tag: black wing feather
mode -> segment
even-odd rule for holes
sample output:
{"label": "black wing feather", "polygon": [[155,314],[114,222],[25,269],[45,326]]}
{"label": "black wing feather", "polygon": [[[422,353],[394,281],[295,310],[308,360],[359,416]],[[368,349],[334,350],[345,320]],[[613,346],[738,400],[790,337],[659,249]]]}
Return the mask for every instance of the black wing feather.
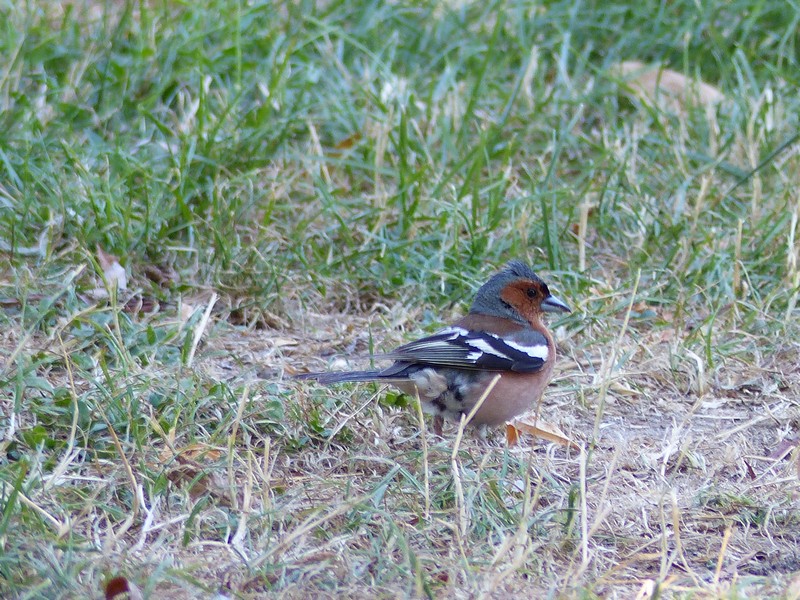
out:
{"label": "black wing feather", "polygon": [[547,340],[542,334],[531,330],[517,332],[506,339],[486,332],[468,330],[456,327],[443,330],[435,334],[415,341],[400,347],[381,357],[406,363],[467,369],[529,373],[538,371],[543,367],[548,355]]}

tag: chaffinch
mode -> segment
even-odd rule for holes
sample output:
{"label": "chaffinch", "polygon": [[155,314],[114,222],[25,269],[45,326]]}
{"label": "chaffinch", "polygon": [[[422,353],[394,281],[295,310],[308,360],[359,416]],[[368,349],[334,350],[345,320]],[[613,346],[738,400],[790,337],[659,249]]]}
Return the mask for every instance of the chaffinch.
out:
{"label": "chaffinch", "polygon": [[497,374],[499,378],[469,423],[476,426],[493,426],[502,424],[531,409],[540,398],[551,377],[557,352],[552,336],[541,320],[544,312],[570,312],[570,308],[561,300],[551,294],[546,284],[523,262],[511,261],[479,289],[467,315],[434,334],[409,343],[376,358],[395,360],[392,365],[382,370],[300,374],[298,379],[312,379],[324,384],[373,381],[393,384],[403,392],[413,397],[418,394],[424,411],[435,414],[434,431],[441,433],[442,417],[458,420],[473,409]]}

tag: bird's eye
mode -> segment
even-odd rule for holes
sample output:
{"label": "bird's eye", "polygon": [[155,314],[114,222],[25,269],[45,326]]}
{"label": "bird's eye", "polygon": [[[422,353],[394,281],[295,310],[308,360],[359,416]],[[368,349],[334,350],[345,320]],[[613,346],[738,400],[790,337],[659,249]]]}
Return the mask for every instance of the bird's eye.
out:
{"label": "bird's eye", "polygon": [[528,288],[526,292],[528,297],[532,299],[537,297],[538,293],[536,289],[531,287],[532,288]]}

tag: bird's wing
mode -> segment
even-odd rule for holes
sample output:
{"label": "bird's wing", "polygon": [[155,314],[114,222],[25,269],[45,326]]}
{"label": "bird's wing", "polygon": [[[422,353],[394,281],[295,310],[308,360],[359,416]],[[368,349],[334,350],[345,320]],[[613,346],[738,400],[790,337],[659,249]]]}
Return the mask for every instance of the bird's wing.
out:
{"label": "bird's wing", "polygon": [[528,373],[539,371],[547,360],[549,351],[546,337],[535,330],[522,330],[503,337],[483,331],[471,330],[459,327],[449,327],[432,335],[415,341],[400,347],[381,357],[407,363],[435,366],[496,371],[509,371]]}

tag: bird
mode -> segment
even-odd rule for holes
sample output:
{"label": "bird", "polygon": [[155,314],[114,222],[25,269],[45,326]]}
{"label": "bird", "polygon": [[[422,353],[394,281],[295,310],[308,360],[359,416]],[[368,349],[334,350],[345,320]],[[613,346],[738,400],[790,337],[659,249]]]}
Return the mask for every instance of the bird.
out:
{"label": "bird", "polygon": [[542,320],[544,313],[568,313],[572,311],[565,302],[551,293],[546,283],[524,262],[513,259],[478,289],[468,314],[433,334],[408,343],[375,358],[395,361],[385,369],[341,372],[314,372],[295,375],[296,379],[311,380],[327,385],[349,382],[378,382],[391,384],[412,398],[418,396],[423,410],[434,415],[433,431],[441,436],[444,419],[458,421],[482,402],[468,423],[481,429],[501,425],[533,408],[550,382],[556,358],[556,348],[553,337]]}

